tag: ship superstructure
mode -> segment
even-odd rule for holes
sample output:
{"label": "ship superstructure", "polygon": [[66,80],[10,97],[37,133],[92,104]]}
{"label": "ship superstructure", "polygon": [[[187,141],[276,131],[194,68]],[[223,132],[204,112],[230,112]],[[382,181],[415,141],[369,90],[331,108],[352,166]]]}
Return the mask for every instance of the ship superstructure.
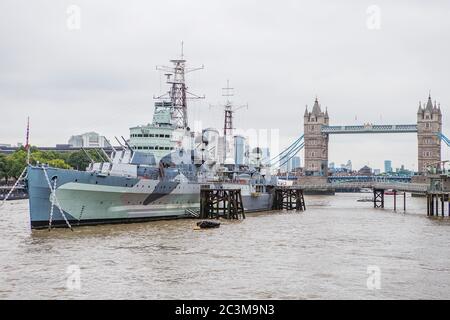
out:
{"label": "ship superstructure", "polygon": [[157,70],[163,71],[169,88],[167,92],[161,95],[153,97],[157,100],[154,105],[154,109],[153,120],[151,124],[143,125],[130,128],[130,143],[133,149],[141,152],[153,154],[158,161],[173,150],[183,148],[191,147],[191,140],[193,136],[190,130],[188,120],[188,111],[187,100],[192,99],[203,99],[204,97],[189,92],[185,80],[186,74],[194,71],[203,69],[203,66],[196,68],[190,68],[186,67],[186,60],[184,59],[183,44],[182,45],[181,58],[170,60],[173,66],[157,66]]}
{"label": "ship superstructure", "polygon": [[153,118],[153,123],[146,125],[138,126],[130,128],[130,143],[134,150],[145,153],[153,154],[158,160],[175,149],[176,143],[174,140],[173,133],[175,129],[172,123],[171,112],[172,105],[171,102],[159,101],[155,102],[155,106]]}

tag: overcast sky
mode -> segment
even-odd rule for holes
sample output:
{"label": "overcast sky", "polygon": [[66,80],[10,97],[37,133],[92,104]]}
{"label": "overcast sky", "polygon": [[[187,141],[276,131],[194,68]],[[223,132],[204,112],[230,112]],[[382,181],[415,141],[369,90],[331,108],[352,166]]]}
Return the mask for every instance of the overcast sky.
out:
{"label": "overcast sky", "polygon": [[[414,124],[419,101],[426,101],[430,89],[433,100],[440,102],[444,113],[444,133],[450,134],[450,1],[274,1],[248,0],[136,1],[61,0],[45,1],[1,0],[0,8],[0,143],[24,142],[27,115],[31,117],[32,144],[44,146],[66,143],[71,135],[94,131],[111,138],[115,135],[129,136],[128,127],[151,122],[154,101],[153,96],[165,91],[163,77],[154,66],[168,64],[168,59],[179,57],[181,40],[185,42],[185,56],[190,66],[205,65],[205,69],[191,74],[186,78],[192,92],[206,95],[206,100],[189,102],[190,122],[200,119],[205,126],[223,127],[223,115],[219,108],[208,108],[222,101],[221,89],[229,78],[235,90],[234,101],[238,104],[248,103],[250,108],[238,111],[235,122],[238,128],[279,129],[281,144],[286,145],[303,132],[303,115],[306,104],[312,106],[316,94],[323,107],[327,106],[331,125],[363,123]],[[339,164],[351,159],[357,169],[365,164],[382,169],[384,159],[393,159],[393,166],[417,167],[417,134],[389,135],[334,135],[330,139],[329,161]],[[80,29],[74,29],[73,14],[66,12],[71,4],[80,7]],[[443,157],[449,159],[449,148],[444,147]]]}

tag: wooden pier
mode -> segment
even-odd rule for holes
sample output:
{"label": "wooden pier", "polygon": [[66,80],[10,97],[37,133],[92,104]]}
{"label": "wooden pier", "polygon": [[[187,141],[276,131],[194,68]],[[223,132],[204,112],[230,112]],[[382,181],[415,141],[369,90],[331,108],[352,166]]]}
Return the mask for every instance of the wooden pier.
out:
{"label": "wooden pier", "polygon": [[374,197],[373,195],[374,208],[384,208],[384,189],[374,189],[373,191]]}
{"label": "wooden pier", "polygon": [[222,217],[229,219],[245,219],[245,215],[242,198],[241,191],[240,189],[201,189],[200,200],[200,213],[199,217],[202,219],[210,219]]}
{"label": "wooden pier", "polygon": [[[430,192],[426,194],[427,200],[427,216],[436,216],[436,217],[440,216],[444,217],[447,213],[447,217],[450,217],[450,200],[449,202],[450,193],[448,192]],[[446,211],[446,207],[448,208]]]}
{"label": "wooden pier", "polygon": [[277,188],[274,190],[273,207],[271,207],[275,210],[281,210],[285,209],[288,210],[305,211],[306,207],[304,197],[303,189],[299,188],[293,188],[287,187],[285,188]]}
{"label": "wooden pier", "polygon": [[[386,192],[385,194],[385,189],[378,189],[374,188],[373,193],[373,198],[374,208],[380,208],[384,209],[385,205],[385,198]],[[397,190],[393,190],[393,207],[394,211],[397,211],[397,196],[398,192]],[[406,192],[404,191],[399,194],[403,193],[403,211],[406,211]]]}

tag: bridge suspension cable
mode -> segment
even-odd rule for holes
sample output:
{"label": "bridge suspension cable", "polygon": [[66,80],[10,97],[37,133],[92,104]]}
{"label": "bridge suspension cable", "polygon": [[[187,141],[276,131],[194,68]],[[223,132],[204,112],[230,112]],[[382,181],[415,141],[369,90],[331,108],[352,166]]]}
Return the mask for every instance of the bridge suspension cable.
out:
{"label": "bridge suspension cable", "polygon": [[[303,149],[304,145],[304,142],[302,143],[294,150],[292,152],[289,158],[288,159],[282,158],[285,160],[283,160],[284,162],[280,163],[278,167],[281,167],[290,161],[293,157],[297,155],[300,150]],[[279,161],[281,162],[281,160]]]}
{"label": "bridge suspension cable", "polygon": [[436,135],[450,147],[450,139],[448,138],[443,134],[441,133],[439,133]]}
{"label": "bridge suspension cable", "polygon": [[301,144],[304,137],[303,133],[302,135],[289,146],[284,150],[281,152],[276,156],[264,162],[267,164],[271,164],[271,163],[275,164],[281,161],[290,155],[292,151],[293,151]]}
{"label": "bridge suspension cable", "polygon": [[290,161],[293,157],[297,155],[300,150],[303,149],[303,148],[305,144],[304,142],[299,143],[301,144],[296,144],[294,148],[292,148],[279,159],[272,164],[273,167],[278,168],[284,165]]}

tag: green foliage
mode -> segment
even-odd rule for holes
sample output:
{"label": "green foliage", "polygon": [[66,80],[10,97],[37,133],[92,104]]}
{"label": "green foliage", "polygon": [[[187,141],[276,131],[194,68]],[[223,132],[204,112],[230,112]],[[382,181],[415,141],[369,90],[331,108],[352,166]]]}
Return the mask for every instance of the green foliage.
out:
{"label": "green foliage", "polygon": [[27,153],[24,149],[20,149],[7,157],[8,165],[8,177],[11,178],[18,179],[20,175],[23,171],[26,166]]}
{"label": "green foliage", "polygon": [[[36,147],[31,147],[30,152],[30,162],[32,165],[41,164],[46,164],[54,168],[84,170],[88,167],[91,162],[90,157],[93,161],[98,162],[104,161],[96,150],[92,150],[88,151],[89,157],[82,150],[74,152],[72,152],[39,151]],[[0,154],[0,180],[5,180],[7,183],[10,178],[17,179],[20,175],[27,164],[27,151],[23,147],[12,154],[7,156],[3,154]]]}
{"label": "green foliage", "polygon": [[91,158],[96,162],[104,162],[104,160],[101,155],[100,157],[101,151],[92,150],[88,150],[90,151],[87,151]]}
{"label": "green foliage", "polygon": [[30,160],[31,164],[46,164],[50,166],[51,167],[65,169],[71,169],[72,167],[68,164],[66,162],[67,157],[64,153],[60,153],[53,151],[43,151],[35,150],[34,152],[32,151],[30,156]]}
{"label": "green foliage", "polygon": [[9,169],[9,162],[7,156],[3,154],[0,154],[0,181],[4,179],[6,182],[7,184],[9,177],[8,173]]}
{"label": "green foliage", "polygon": [[95,150],[91,150],[87,151],[89,158],[84,151],[80,150],[80,151],[70,153],[66,161],[73,169],[84,171],[88,167],[91,162],[90,158],[91,159],[95,162],[102,162],[104,161],[100,156]]}
{"label": "green foliage", "polygon": [[49,160],[48,163],[49,166],[55,168],[67,169],[71,169],[71,166],[66,163],[63,159],[52,159],[54,160]]}
{"label": "green foliage", "polygon": [[81,170],[83,171],[89,166],[90,162],[89,158],[86,155],[83,151],[78,151],[70,154],[67,160],[67,163],[72,167],[77,170]]}

